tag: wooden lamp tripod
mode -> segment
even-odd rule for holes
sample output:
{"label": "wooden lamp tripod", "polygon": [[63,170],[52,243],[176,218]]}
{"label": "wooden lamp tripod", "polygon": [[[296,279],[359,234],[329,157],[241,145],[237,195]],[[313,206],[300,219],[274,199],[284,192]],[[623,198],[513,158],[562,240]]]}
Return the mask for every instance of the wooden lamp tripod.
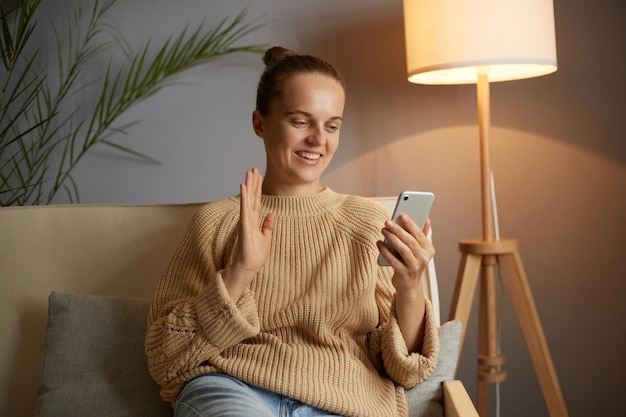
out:
{"label": "wooden lamp tripod", "polygon": [[489,83],[485,74],[479,74],[477,88],[480,142],[483,228],[483,240],[462,240],[459,245],[462,257],[452,301],[449,319],[460,320],[463,324],[463,329],[460,346],[462,347],[475,290],[480,276],[479,325],[478,386],[477,407],[480,416],[488,416],[489,404],[489,385],[506,380],[506,373],[499,368],[505,363],[505,357],[499,353],[497,343],[496,301],[495,286],[495,269],[498,265],[502,268],[503,274],[521,326],[549,412],[552,417],[568,417],[567,411],[557,377],[534,301],[518,250],[517,241],[512,239],[496,240],[494,225],[494,213],[491,199],[492,193],[491,174],[489,158],[489,128],[490,122]]}
{"label": "wooden lamp tripod", "polygon": [[500,369],[506,359],[498,353],[495,296],[495,272],[498,265],[502,271],[519,319],[551,417],[567,417],[567,412],[556,374],[515,240],[499,240],[495,235],[489,150],[490,105],[489,100],[489,82],[513,80],[550,74],[557,69],[553,0],[489,0],[471,1],[445,0],[403,0],[404,25],[408,81],[420,84],[477,84],[477,93],[480,140],[483,237],[478,240],[465,240],[460,242],[462,257],[449,319],[459,319],[463,324],[464,337],[475,290],[480,276],[478,403],[479,414],[483,417],[488,415],[489,384],[504,381],[507,375]]}

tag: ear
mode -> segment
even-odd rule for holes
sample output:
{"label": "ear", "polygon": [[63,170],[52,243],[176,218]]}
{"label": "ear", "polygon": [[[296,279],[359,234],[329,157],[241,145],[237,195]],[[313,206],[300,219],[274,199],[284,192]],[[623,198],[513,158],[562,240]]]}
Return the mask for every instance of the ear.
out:
{"label": "ear", "polygon": [[264,130],[263,121],[262,117],[256,109],[252,114],[252,122],[253,128],[257,136],[258,136],[262,138],[264,137]]}

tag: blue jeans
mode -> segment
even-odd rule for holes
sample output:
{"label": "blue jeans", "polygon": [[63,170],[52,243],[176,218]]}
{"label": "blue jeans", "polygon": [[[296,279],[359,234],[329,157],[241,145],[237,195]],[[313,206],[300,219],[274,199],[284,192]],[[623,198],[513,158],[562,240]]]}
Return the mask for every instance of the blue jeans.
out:
{"label": "blue jeans", "polygon": [[179,394],[174,412],[174,417],[311,417],[330,417],[335,415],[273,392],[249,385],[237,379],[225,374],[206,374],[195,378],[187,382]]}

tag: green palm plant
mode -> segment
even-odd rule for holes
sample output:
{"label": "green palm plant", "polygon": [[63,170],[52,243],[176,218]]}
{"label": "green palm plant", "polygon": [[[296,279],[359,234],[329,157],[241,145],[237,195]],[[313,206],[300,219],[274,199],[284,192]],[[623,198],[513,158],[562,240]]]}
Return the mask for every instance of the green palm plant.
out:
{"label": "green palm plant", "polygon": [[[117,125],[118,118],[131,107],[152,96],[171,83],[175,75],[224,55],[237,52],[260,53],[265,49],[260,45],[236,46],[237,42],[261,26],[246,22],[245,10],[233,18],[224,18],[216,27],[206,28],[204,21],[192,30],[187,27],[155,48],[149,39],[139,48],[133,49],[105,14],[117,0],[94,0],[87,14],[79,1],[73,12],[68,14],[68,24],[62,34],[52,23],[50,27],[56,42],[56,79],[42,60],[42,52],[38,46],[33,46],[36,30],[42,30],[37,13],[41,0],[22,0],[10,8],[0,6],[0,57],[5,74],[0,81],[0,206],[50,204],[59,191],[65,191],[70,202],[80,202],[78,188],[71,172],[83,157],[96,146],[107,146],[145,161],[157,162],[149,156],[123,145],[117,138],[138,121]],[[76,97],[87,90],[96,94],[93,103],[76,103]],[[94,61],[99,62],[106,57],[103,73],[90,79]],[[117,63],[121,54],[123,62]]]}

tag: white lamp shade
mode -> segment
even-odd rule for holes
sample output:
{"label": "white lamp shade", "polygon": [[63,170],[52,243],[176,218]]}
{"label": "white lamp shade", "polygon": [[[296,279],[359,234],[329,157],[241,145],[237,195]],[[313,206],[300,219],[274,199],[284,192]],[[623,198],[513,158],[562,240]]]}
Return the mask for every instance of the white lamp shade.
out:
{"label": "white lamp shade", "polygon": [[478,72],[486,74],[490,82],[527,78],[549,74],[557,70],[553,0],[404,0],[404,19],[408,78],[410,82],[425,84],[468,84],[477,82]]}

